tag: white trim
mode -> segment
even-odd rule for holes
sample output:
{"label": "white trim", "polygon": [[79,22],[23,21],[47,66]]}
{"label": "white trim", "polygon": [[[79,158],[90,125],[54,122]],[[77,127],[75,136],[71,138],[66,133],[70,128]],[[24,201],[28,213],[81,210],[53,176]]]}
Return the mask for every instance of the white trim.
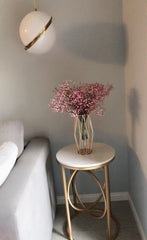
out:
{"label": "white trim", "polygon": [[138,227],[142,240],[147,240],[146,235],[145,237],[145,232],[144,231],[140,220],[138,215],[134,204],[131,198],[130,194],[128,194],[129,198],[129,201],[133,214],[136,221],[136,223]]}
{"label": "white trim", "polygon": [[129,200],[128,192],[113,192],[115,193],[111,193],[111,201],[124,201]]}
{"label": "white trim", "polygon": [[65,202],[64,196],[57,196],[57,205],[63,205]]}
{"label": "white trim", "polygon": [[[120,201],[129,200],[128,192],[114,192],[116,193],[111,193],[111,201]],[[87,202],[92,202],[97,199],[97,194],[80,194],[80,198],[82,201],[86,203]],[[57,204],[59,205],[64,204],[64,196],[57,196]],[[72,197],[71,198],[72,200]]]}

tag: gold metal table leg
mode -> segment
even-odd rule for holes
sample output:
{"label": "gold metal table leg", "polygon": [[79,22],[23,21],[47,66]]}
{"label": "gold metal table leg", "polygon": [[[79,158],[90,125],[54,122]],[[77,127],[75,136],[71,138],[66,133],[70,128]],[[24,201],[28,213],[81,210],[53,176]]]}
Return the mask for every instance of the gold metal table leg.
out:
{"label": "gold metal table leg", "polygon": [[66,212],[67,216],[68,228],[69,240],[74,240],[72,236],[72,230],[71,225],[70,212],[68,199],[67,188],[66,177],[65,172],[65,168],[62,166],[61,165],[62,170],[63,184],[64,190],[65,200]]}
{"label": "gold metal table leg", "polygon": [[110,194],[109,179],[109,172],[108,165],[105,165],[104,168],[105,181],[106,191],[106,197],[107,213],[107,218],[108,234],[108,238],[109,240],[113,239],[111,237],[111,213],[110,198]]}
{"label": "gold metal table leg", "polygon": [[[77,201],[75,191],[75,175],[72,181],[72,187],[73,199],[74,205],[77,206]],[[71,170],[70,171],[71,176],[72,174],[72,173],[75,171]]]}

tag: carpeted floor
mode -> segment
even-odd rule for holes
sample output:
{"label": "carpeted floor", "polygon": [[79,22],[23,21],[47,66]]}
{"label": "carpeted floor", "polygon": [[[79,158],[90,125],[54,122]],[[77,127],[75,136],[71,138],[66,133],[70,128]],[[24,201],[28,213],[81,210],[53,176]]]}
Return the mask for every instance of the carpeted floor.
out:
{"label": "carpeted floor", "polygon": [[[101,220],[97,220],[85,213],[82,213],[72,220],[72,226],[73,238],[76,240],[104,240],[108,239],[107,236],[107,231],[106,216],[105,218]],[[112,202],[111,206],[112,212],[115,216],[119,222],[120,226],[119,236],[115,239],[120,240],[141,240],[141,238],[135,221],[128,201],[119,201],[117,202]],[[56,218],[55,219],[54,228],[52,238],[52,240],[63,240],[67,239],[64,232],[63,228],[66,217],[65,206],[61,205],[63,206],[57,206]],[[112,233],[114,230],[114,225],[112,222]]]}

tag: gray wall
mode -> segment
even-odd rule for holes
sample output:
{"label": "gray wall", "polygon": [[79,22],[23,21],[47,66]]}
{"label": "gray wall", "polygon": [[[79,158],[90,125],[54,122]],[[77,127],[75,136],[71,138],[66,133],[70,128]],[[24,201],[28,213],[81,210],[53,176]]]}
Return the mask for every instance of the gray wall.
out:
{"label": "gray wall", "polygon": [[147,147],[146,143],[147,123],[147,108],[146,104],[147,100],[147,58],[147,33],[146,29],[147,9],[147,1],[145,0],[142,1],[138,0],[130,0],[126,1],[124,0],[123,3],[124,21],[126,29],[127,55],[127,60],[125,68],[126,92],[126,99],[127,127],[128,138],[129,152],[129,191],[138,215],[140,219],[142,225],[147,238]]}
{"label": "gray wall", "polygon": [[[95,141],[99,141],[107,143],[113,146],[116,151],[116,157],[110,168],[111,186],[111,191],[116,192],[127,191],[128,187],[128,174],[127,151],[125,120],[124,73],[124,65],[125,61],[124,46],[124,31],[122,23],[122,11],[121,0],[85,0],[71,1],[73,0],[53,1],[49,1],[43,0],[37,1],[38,9],[47,12],[53,16],[57,39],[55,44],[51,51],[45,55],[39,56],[31,55],[25,52],[19,38],[18,30],[21,19],[29,12],[33,10],[33,1],[17,0],[1,0],[0,5],[0,103],[1,119],[21,119],[24,124],[26,138],[39,135],[44,135],[50,137],[57,196],[63,194],[60,168],[56,162],[56,153],[61,147],[74,142],[73,135],[73,119],[66,114],[54,113],[48,107],[48,102],[52,95],[52,89],[64,80],[71,79],[77,82],[99,82],[104,83],[109,82],[114,85],[114,89],[106,103],[106,115],[102,118],[92,115],[95,137]],[[96,192],[96,186],[91,184],[90,180],[88,179],[89,184],[80,178],[83,193],[92,192]]]}

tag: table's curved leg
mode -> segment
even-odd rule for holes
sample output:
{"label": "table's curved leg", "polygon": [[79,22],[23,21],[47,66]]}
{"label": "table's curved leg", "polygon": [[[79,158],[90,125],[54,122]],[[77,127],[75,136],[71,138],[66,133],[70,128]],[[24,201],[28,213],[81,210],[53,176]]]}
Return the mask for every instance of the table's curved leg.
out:
{"label": "table's curved leg", "polygon": [[[77,200],[75,192],[75,179],[76,175],[74,175],[74,177],[72,181],[72,187],[73,199],[74,205],[77,206]],[[70,174],[72,175],[74,171],[75,170],[70,170]],[[75,212],[76,212],[76,211],[74,208]]]}
{"label": "table's curved leg", "polygon": [[110,194],[109,179],[109,172],[108,165],[105,165],[104,168],[105,181],[106,191],[106,197],[107,213],[107,218],[108,234],[108,238],[109,240],[113,239],[111,237],[111,214],[110,199]]}
{"label": "table's curved leg", "polygon": [[67,188],[66,177],[65,172],[65,168],[62,166],[61,165],[62,171],[63,184],[64,190],[65,200],[66,212],[67,216],[68,228],[69,239],[72,240],[74,240],[72,236],[72,231],[71,224],[70,213],[68,199]]}
{"label": "table's curved leg", "polygon": [[[89,170],[87,171],[86,172],[91,175],[98,185],[101,191],[101,193],[96,200],[96,201],[90,204],[88,205],[90,206],[86,206],[81,200],[76,187],[76,183],[75,178],[78,172],[78,170],[73,170],[75,171],[71,171],[71,174],[69,180],[67,184],[67,191],[68,199],[69,203],[74,210],[80,212],[86,212],[92,216],[98,219],[102,219],[105,215],[107,210],[106,205],[105,183],[103,187],[102,185],[97,177],[90,171]],[[103,209],[94,208],[99,201],[103,197],[105,205],[104,209],[102,210]],[[76,203],[75,204],[75,200],[73,204],[69,194],[70,192],[70,188],[72,184],[74,196],[74,199],[76,199]],[[102,214],[99,216],[97,216],[91,212],[100,213]],[[77,200],[80,205],[80,207],[77,206]]]}

